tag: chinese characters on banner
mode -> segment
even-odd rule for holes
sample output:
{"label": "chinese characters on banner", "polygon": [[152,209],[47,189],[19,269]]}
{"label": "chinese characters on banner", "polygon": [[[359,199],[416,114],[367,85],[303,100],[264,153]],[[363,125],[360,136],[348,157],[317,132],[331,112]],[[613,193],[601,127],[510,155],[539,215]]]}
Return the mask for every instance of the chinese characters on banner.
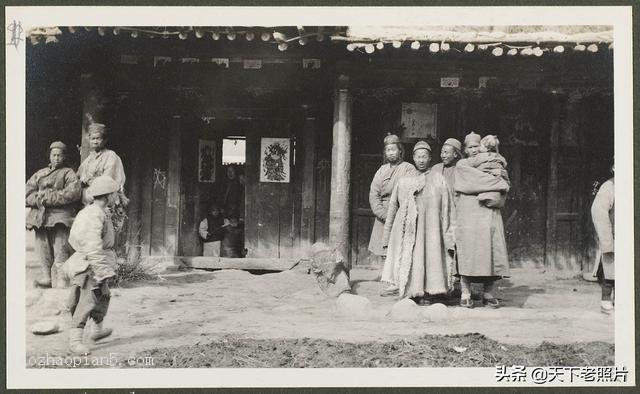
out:
{"label": "chinese characters on banner", "polygon": [[216,165],[215,167],[216,145],[215,141],[209,140],[199,140],[199,145],[198,150],[199,154],[198,167],[198,182],[212,183],[215,182],[215,173]]}

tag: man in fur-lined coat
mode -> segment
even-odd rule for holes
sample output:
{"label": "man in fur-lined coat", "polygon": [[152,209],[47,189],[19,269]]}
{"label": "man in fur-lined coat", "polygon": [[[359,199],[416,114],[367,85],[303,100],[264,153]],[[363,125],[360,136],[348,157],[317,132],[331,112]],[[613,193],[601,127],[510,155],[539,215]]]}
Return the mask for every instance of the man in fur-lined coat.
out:
{"label": "man in fur-lined coat", "polygon": [[431,152],[431,148],[426,142],[420,141],[415,146],[413,151],[415,164],[419,175],[400,178],[390,198],[382,245],[387,246],[387,254],[382,276],[382,280],[392,285],[383,295],[397,295],[410,298],[419,304],[427,304],[426,295],[446,294],[451,290],[453,279],[453,260],[448,251],[454,249],[453,230],[450,225],[451,194],[441,173],[428,170]]}

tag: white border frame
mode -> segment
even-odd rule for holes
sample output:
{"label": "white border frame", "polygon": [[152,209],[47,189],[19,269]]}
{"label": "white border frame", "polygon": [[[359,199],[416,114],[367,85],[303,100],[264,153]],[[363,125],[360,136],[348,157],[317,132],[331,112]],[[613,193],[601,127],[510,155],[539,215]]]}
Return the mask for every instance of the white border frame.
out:
{"label": "white border frame", "polygon": [[[632,18],[630,6],[602,7],[555,7],[298,7],[117,7],[5,7],[6,27],[14,20],[20,21],[25,31],[34,26],[121,25],[125,26],[236,25],[256,26],[265,25],[496,25],[614,25],[615,156],[616,160],[616,259],[624,263],[616,266],[617,310],[615,317],[615,364],[629,367],[628,385],[635,385],[635,360],[634,295],[633,216],[633,131]],[[200,369],[178,370],[150,369],[53,370],[49,369],[27,369],[25,364],[25,231],[15,231],[24,224],[23,197],[19,191],[24,188],[25,160],[25,41],[17,48],[6,46],[7,195],[7,243],[6,269],[7,279],[7,388],[206,387],[397,386],[508,386],[494,381],[495,368],[454,368],[348,369],[348,373],[338,373],[331,369]]]}

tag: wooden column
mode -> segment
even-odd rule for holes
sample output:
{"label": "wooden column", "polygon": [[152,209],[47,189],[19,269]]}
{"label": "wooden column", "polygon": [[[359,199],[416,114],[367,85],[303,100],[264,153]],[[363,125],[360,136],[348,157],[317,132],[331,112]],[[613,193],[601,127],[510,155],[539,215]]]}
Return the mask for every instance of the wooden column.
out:
{"label": "wooden column", "polygon": [[174,115],[172,121],[171,130],[171,134],[169,138],[169,158],[167,176],[167,186],[165,222],[165,240],[166,254],[175,256],[180,253],[179,248],[180,218],[180,208],[181,170],[182,165],[181,138],[182,123],[179,115]]}
{"label": "wooden column", "polygon": [[545,257],[544,261],[547,268],[555,268],[550,266],[556,263],[556,252],[557,244],[556,240],[557,226],[558,185],[559,140],[560,132],[562,126],[560,114],[560,104],[558,98],[554,96],[554,110],[552,126],[550,132],[549,159],[547,189],[546,226]]}
{"label": "wooden column", "polygon": [[350,267],[350,255],[349,234],[350,214],[349,210],[350,192],[351,150],[351,102],[348,90],[348,77],[341,74],[338,78],[334,99],[334,113],[332,159],[330,212],[329,235],[330,243],[342,257],[345,266]]}
{"label": "wooden column", "polygon": [[304,123],[303,133],[304,164],[302,182],[302,201],[301,224],[301,247],[303,256],[308,258],[311,254],[311,246],[315,240],[315,175],[316,135],[317,131],[316,122],[316,118],[307,116]]}
{"label": "wooden column", "polygon": [[93,74],[81,74],[80,92],[83,104],[83,110],[80,153],[80,163],[89,155],[89,145],[87,132],[88,126],[92,123],[105,123],[104,115],[104,111],[108,101],[103,88],[97,76]]}

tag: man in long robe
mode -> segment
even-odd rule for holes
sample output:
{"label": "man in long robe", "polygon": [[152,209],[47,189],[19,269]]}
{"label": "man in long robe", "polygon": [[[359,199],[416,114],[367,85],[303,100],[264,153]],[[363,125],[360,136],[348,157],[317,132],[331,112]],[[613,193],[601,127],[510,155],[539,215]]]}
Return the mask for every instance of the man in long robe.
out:
{"label": "man in long robe", "polygon": [[70,252],[68,244],[69,231],[77,210],[76,206],[81,194],[80,184],[74,171],[64,165],[66,148],[64,143],[57,141],[51,144],[49,150],[50,165],[36,172],[26,183],[26,205],[29,209],[26,218],[26,227],[30,230],[34,230],[36,243],[35,248],[42,270],[40,279],[36,280],[36,287],[66,287],[66,281],[61,269],[63,264],[69,256]]}
{"label": "man in long robe", "polygon": [[100,176],[108,176],[115,181],[119,188],[111,207],[111,219],[117,234],[122,230],[126,216],[126,208],[129,201],[124,192],[124,185],[126,181],[126,177],[123,165],[120,157],[113,151],[106,148],[107,138],[107,129],[104,124],[96,123],[92,123],[88,128],[88,135],[91,151],[87,157],[83,160],[78,169],[78,176],[81,182],[82,188],[82,201],[85,206],[91,203],[92,199],[86,192],[87,188],[91,185],[94,179]]}
{"label": "man in long robe", "polygon": [[[504,200],[510,186],[503,177],[485,173],[471,166],[465,165],[464,160],[460,160],[455,167],[456,214],[455,235],[457,258],[457,274],[460,275],[462,295],[460,305],[469,308],[474,306],[471,297],[470,282],[484,283],[483,303],[493,307],[498,307],[499,303],[492,293],[495,281],[509,275],[509,266],[503,222],[499,207],[503,205],[505,201],[496,201],[492,204],[478,200],[477,194],[487,192],[499,192]],[[480,137],[477,133],[470,133],[465,139],[465,150],[468,156],[473,157],[479,153]]]}
{"label": "man in long robe", "polygon": [[441,173],[445,179],[447,186],[453,195],[454,190],[455,168],[456,163],[462,158],[462,144],[456,139],[452,138],[448,138],[444,143],[441,150],[441,155],[440,155],[442,162],[432,166],[431,171]]}
{"label": "man in long robe", "polygon": [[[593,273],[598,279],[602,288],[601,303],[601,311],[606,314],[613,312],[614,308],[613,300],[614,296],[613,294],[615,283],[614,246],[614,237],[615,197],[614,176],[602,184],[596,195],[591,208],[591,215],[596,232],[598,241],[598,252],[599,258]],[[614,171],[613,165],[610,171]]]}
{"label": "man in long robe", "polygon": [[420,304],[428,303],[426,295],[446,294],[450,291],[453,281],[453,261],[448,251],[453,249],[453,236],[449,221],[451,205],[450,195],[443,174],[428,169],[431,149],[426,142],[420,141],[414,148],[414,161],[419,175],[405,177],[399,180],[391,196],[384,229],[383,245],[388,247],[382,279],[396,288],[396,293],[401,297],[408,297]]}
{"label": "man in long robe", "polygon": [[403,161],[403,149],[399,139],[396,135],[389,134],[384,140],[384,148],[385,162],[377,171],[370,186],[369,200],[371,209],[376,218],[373,226],[368,249],[373,255],[380,256],[385,256],[385,251],[382,247],[382,239],[388,206],[388,201],[395,186],[399,179],[407,175],[411,175],[415,174],[415,167],[411,164]]}

